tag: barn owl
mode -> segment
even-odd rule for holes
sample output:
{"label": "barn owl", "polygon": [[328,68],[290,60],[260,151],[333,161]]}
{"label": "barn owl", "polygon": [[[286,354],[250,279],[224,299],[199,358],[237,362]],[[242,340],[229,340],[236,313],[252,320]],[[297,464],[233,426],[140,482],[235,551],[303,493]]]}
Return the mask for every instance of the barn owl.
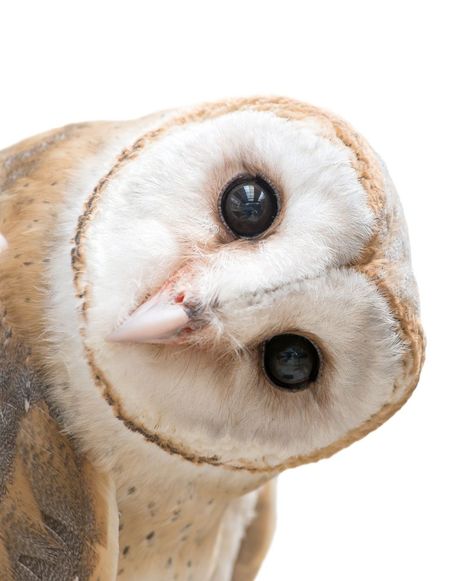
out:
{"label": "barn owl", "polygon": [[415,279],[411,270],[407,232],[398,197],[384,165],[365,140],[344,121],[321,109],[285,98],[247,98],[171,110],[129,122],[100,122],[71,125],[27,140],[0,153],[0,305],[1,333],[0,568],[2,580],[142,580],[246,581],[254,579],[270,543],[274,526],[275,480],[283,470],[328,457],[378,427],[403,405],[417,384],[424,352]]}

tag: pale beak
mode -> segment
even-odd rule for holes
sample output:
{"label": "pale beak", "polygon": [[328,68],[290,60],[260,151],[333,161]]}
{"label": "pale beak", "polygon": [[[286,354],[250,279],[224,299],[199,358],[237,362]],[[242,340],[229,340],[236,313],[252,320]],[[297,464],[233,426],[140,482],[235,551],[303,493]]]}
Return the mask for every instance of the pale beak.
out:
{"label": "pale beak", "polygon": [[173,302],[168,293],[158,293],[149,299],[133,312],[127,320],[107,337],[107,341],[118,342],[159,343],[166,343],[175,341],[179,333],[190,322],[190,318],[184,306],[177,302]]}

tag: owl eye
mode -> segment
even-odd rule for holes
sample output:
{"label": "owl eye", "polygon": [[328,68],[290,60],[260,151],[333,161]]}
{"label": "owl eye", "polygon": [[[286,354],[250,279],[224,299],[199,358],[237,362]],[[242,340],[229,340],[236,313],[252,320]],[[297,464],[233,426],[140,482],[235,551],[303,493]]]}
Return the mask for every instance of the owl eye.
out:
{"label": "owl eye", "polygon": [[278,213],[279,207],[278,196],[270,185],[259,176],[255,177],[248,176],[239,178],[230,183],[223,193],[220,202],[220,211],[222,219],[231,231],[237,236],[243,238],[252,238],[260,235],[270,227]]}
{"label": "owl eye", "polygon": [[265,342],[264,347],[263,360],[265,373],[269,379],[276,387],[291,391],[300,391],[309,387],[310,383],[317,379],[321,363],[318,350],[313,343],[304,337],[294,334],[281,334],[274,337]]}

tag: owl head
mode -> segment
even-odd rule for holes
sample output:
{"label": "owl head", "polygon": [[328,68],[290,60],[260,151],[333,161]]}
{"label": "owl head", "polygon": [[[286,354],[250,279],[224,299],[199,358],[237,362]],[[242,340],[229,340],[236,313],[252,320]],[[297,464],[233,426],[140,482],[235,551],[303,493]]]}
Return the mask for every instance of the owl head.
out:
{"label": "owl head", "polygon": [[68,427],[95,448],[100,434],[100,454],[105,457],[115,445],[142,446],[198,464],[267,475],[332,454],[380,425],[405,402],[418,381],[423,351],[416,286],[411,271],[407,234],[398,198],[384,166],[365,141],[348,124],[320,109],[287,99],[257,98],[220,102],[156,115],[132,122],[103,124],[94,128],[94,147],[72,145],[54,154],[66,168],[55,223],[48,232],[45,305],[42,336],[48,338],[47,356],[54,375],[53,396],[64,413]]}

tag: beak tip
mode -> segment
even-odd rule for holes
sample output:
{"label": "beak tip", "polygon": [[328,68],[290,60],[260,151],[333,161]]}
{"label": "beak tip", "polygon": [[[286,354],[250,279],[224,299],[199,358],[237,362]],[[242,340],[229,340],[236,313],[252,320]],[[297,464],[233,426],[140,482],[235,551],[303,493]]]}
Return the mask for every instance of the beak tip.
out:
{"label": "beak tip", "polygon": [[109,334],[105,339],[110,342],[160,343],[167,342],[180,332],[188,323],[190,319],[183,306],[160,304],[156,304],[144,311],[139,308],[140,312],[136,311],[120,326]]}

